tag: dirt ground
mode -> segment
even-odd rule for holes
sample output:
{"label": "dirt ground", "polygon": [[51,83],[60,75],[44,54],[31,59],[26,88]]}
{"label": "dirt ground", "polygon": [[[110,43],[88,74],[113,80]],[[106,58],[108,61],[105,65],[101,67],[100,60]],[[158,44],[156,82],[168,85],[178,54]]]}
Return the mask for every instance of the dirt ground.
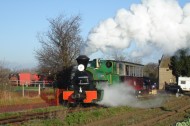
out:
{"label": "dirt ground", "polygon": [[87,124],[87,126],[130,126],[168,126],[173,125],[178,122],[182,121],[188,117],[190,117],[190,98],[189,94],[185,94],[187,95],[177,97],[174,95],[173,95],[168,94],[164,96],[166,99],[162,105],[158,107],[152,108],[137,108],[136,111],[131,112],[122,114],[123,115],[119,115],[112,117],[111,117],[94,122],[90,124]]}
{"label": "dirt ground", "polygon": [[[31,103],[23,104],[25,103],[21,104],[5,105],[1,105],[0,108],[0,113],[10,112],[14,112],[28,110],[39,108],[42,108],[51,106],[55,106],[56,104],[56,103],[55,99],[50,99],[47,97],[51,96],[44,93],[41,93],[41,96],[39,98],[37,97],[36,96],[38,96],[38,92],[32,91],[28,92],[30,91],[24,93],[28,96],[26,96],[28,99],[38,100],[40,101],[33,101],[31,100]],[[22,103],[22,102],[23,101],[19,102]],[[35,99],[35,98],[35,97],[37,98]]]}
{"label": "dirt ground", "polygon": [[19,105],[15,105],[3,106],[0,107],[0,113],[11,112],[15,112],[19,111],[28,110],[39,108],[49,107],[49,104],[48,104],[44,102],[42,103],[28,104]]}

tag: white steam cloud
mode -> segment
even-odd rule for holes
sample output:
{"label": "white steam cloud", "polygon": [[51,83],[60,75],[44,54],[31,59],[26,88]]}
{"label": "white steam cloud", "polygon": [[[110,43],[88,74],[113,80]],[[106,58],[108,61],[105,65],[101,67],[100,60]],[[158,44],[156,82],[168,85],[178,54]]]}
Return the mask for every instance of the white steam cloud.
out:
{"label": "white steam cloud", "polygon": [[161,96],[157,95],[157,96],[148,100],[140,100],[137,98],[136,97],[134,93],[136,91],[130,86],[125,85],[127,84],[117,84],[119,85],[110,86],[102,88],[104,89],[104,93],[103,100],[98,103],[98,104],[108,106],[127,106],[141,108],[151,108],[160,107],[165,100],[166,97]]}
{"label": "white steam cloud", "polygon": [[133,4],[130,8],[130,10],[122,9],[118,10],[118,11],[114,18],[110,18],[102,22],[96,27],[92,29],[88,37],[87,46],[85,50],[87,54],[91,54],[100,50],[104,53],[106,53],[113,49],[124,49],[129,48],[132,42],[135,42],[137,48],[131,52],[131,56],[135,57],[142,56],[146,56],[154,51],[160,51],[165,54],[172,54],[179,49],[187,47],[190,47],[190,3],[186,4],[184,7],[180,7],[180,6],[177,0],[142,0],[142,4]]}

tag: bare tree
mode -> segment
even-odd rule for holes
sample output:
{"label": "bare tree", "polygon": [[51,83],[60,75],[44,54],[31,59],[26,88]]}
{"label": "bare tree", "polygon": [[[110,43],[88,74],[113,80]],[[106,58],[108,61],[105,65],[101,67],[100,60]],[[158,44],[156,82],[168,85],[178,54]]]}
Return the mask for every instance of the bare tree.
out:
{"label": "bare tree", "polygon": [[111,54],[111,58],[115,59],[113,60],[121,61],[125,61],[127,56],[121,51],[123,50],[113,50]]}
{"label": "bare tree", "polygon": [[9,69],[5,67],[4,68],[3,62],[0,61],[0,88],[1,90],[3,86],[9,82],[8,77],[9,77],[10,69]]}
{"label": "bare tree", "polygon": [[139,57],[134,58],[130,57],[129,56],[126,60],[129,62],[141,64],[142,63],[142,59]]}
{"label": "bare tree", "polygon": [[149,63],[145,65],[144,68],[144,74],[145,76],[150,78],[152,81],[157,82],[158,80],[158,64],[156,63]]}
{"label": "bare tree", "polygon": [[114,50],[110,53],[112,54],[106,58],[113,58],[114,60],[121,61],[126,61],[134,63],[141,63],[142,61],[143,60],[139,57],[140,58],[133,58],[129,56],[126,52],[123,52],[123,50]]}
{"label": "bare tree", "polygon": [[36,51],[36,57],[39,62],[39,66],[42,72],[51,73],[56,73],[59,71],[61,71],[70,67],[74,64],[76,58],[79,54],[80,52],[80,48],[83,43],[82,37],[80,35],[80,20],[81,20],[80,16],[75,16],[68,18],[65,16],[61,15],[57,17],[58,18],[48,20],[50,24],[50,30],[48,31],[44,34],[38,37],[40,44],[41,42],[42,48]]}

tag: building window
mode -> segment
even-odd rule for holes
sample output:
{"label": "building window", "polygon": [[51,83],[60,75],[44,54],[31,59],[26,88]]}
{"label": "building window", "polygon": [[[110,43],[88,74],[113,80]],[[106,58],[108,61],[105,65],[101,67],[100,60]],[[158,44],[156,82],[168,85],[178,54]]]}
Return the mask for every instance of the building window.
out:
{"label": "building window", "polygon": [[186,81],[181,81],[181,84],[186,84]]}

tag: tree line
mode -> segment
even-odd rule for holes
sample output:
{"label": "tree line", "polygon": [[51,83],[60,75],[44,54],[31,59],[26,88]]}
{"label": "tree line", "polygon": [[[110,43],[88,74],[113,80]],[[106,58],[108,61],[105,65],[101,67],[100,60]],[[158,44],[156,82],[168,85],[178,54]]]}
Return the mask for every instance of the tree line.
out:
{"label": "tree line", "polygon": [[190,49],[188,48],[183,48],[185,49],[181,49],[179,50],[171,57],[169,67],[172,71],[172,74],[176,77],[176,81],[177,80],[179,76],[183,76],[190,77]]}

